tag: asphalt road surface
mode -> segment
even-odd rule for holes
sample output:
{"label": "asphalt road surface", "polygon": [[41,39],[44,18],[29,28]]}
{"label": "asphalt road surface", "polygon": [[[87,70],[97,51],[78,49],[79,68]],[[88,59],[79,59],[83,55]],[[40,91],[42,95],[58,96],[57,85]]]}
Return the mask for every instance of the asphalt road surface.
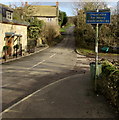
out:
{"label": "asphalt road surface", "polygon": [[2,93],[2,103],[3,107],[2,116],[4,118],[115,118],[118,116],[112,108],[108,104],[105,99],[101,95],[97,96],[93,91],[92,82],[90,79],[89,67],[89,63],[91,59],[81,55],[76,54],[74,50],[75,48],[75,42],[73,34],[73,27],[67,30],[67,35],[61,43],[56,46],[43,51],[33,55],[20,59],[16,61],[10,62],[2,65],[2,87],[1,85]]}

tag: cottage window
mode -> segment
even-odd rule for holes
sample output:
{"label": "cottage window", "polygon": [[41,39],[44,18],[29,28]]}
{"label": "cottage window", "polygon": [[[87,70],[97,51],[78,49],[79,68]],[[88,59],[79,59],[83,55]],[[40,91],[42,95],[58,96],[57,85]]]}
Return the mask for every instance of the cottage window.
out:
{"label": "cottage window", "polygon": [[52,18],[48,18],[48,22],[51,22],[52,20]]}
{"label": "cottage window", "polygon": [[6,18],[10,20],[12,20],[12,13],[8,11],[6,11]]}

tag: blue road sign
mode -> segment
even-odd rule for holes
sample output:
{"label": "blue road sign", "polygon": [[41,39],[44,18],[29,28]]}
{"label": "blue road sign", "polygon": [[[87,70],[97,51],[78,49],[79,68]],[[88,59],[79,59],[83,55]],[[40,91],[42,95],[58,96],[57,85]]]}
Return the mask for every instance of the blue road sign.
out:
{"label": "blue road sign", "polygon": [[87,12],[86,15],[86,23],[91,24],[95,24],[100,23],[98,24],[110,23],[110,12]]}

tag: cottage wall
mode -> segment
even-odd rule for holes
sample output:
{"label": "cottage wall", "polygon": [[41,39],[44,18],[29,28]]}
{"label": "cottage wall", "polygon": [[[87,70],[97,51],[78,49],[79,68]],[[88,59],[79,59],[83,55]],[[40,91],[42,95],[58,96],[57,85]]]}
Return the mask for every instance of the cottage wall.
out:
{"label": "cottage wall", "polygon": [[[45,22],[54,22],[52,23],[58,24],[58,18],[56,17],[52,18],[48,17],[50,18],[44,17],[37,17],[37,19],[42,20]],[[51,21],[50,20],[51,18]]]}
{"label": "cottage wall", "polygon": [[5,44],[5,39],[4,41],[5,33],[8,32],[15,32],[15,34],[21,34],[22,35],[21,39],[22,49],[26,50],[27,44],[27,26],[19,25],[14,25],[10,24],[0,23],[0,57],[2,57],[2,51],[3,47]]}

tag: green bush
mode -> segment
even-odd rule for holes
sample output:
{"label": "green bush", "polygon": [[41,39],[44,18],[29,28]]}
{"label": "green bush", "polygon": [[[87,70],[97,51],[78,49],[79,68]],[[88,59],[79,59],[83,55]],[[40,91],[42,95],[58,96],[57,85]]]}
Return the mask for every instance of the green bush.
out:
{"label": "green bush", "polygon": [[10,46],[3,46],[3,51],[7,51],[9,47]]}
{"label": "green bush", "polygon": [[109,62],[107,61],[106,61],[102,63],[102,74],[100,78],[98,80],[98,88],[100,88],[99,90],[101,91],[112,104],[118,108],[119,111],[119,72],[118,68]]}
{"label": "green bush", "polygon": [[59,24],[61,27],[65,25],[66,25],[66,24],[68,20],[66,13],[67,12],[59,11]]}
{"label": "green bush", "polygon": [[27,29],[28,33],[28,38],[37,40],[40,36],[42,27],[44,23],[43,21],[39,20],[36,18],[33,19],[35,20],[30,20],[29,18],[30,24]]}

